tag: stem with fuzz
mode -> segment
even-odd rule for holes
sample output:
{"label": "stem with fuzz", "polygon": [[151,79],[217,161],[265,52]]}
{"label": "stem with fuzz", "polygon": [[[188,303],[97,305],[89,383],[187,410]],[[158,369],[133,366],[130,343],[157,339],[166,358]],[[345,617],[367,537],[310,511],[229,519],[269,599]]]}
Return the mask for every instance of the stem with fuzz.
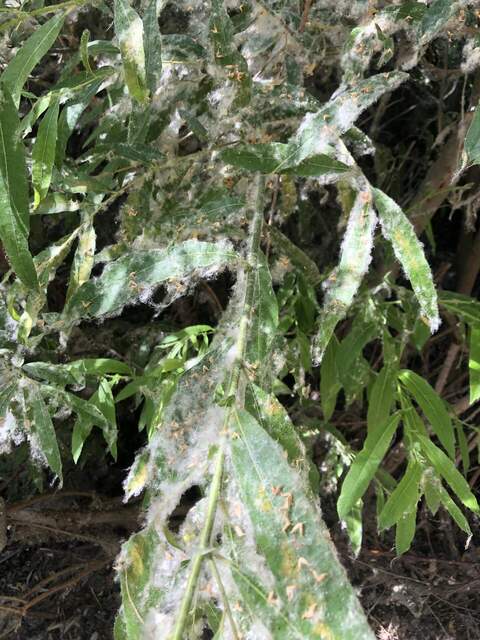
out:
{"label": "stem with fuzz", "polygon": [[227,390],[227,398],[231,401],[226,410],[221,439],[216,458],[214,472],[209,492],[205,522],[200,537],[199,549],[191,560],[191,569],[171,640],[182,640],[192,602],[197,586],[203,560],[207,556],[220,494],[225,459],[226,445],[226,433],[238,400],[239,381],[245,355],[253,308],[259,251],[263,224],[263,203],[264,181],[263,176],[257,174],[255,181],[253,213],[250,229],[250,237],[245,270],[245,292],[237,339],[235,345],[236,356],[229,379]]}

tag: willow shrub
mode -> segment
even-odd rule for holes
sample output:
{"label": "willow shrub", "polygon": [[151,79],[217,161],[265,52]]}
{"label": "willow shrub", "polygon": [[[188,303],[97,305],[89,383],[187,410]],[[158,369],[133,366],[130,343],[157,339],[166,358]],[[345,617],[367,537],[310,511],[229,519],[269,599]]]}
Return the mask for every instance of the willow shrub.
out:
{"label": "willow shrub", "polygon": [[[395,527],[397,553],[408,550],[415,532],[417,507],[422,495],[433,514],[442,504],[465,533],[471,530],[458,502],[477,514],[478,504],[455,462],[458,447],[465,451],[464,429],[425,379],[400,364],[408,341],[420,348],[440,324],[439,301],[423,248],[405,211],[359,167],[358,159],[375,153],[376,145],[356,124],[364,112],[410,81],[427,82],[420,72],[429,43],[446,36],[464,44],[466,55],[478,57],[475,2],[382,2],[373,13],[368,2],[307,2],[301,13],[297,3],[197,1],[175,3],[181,19],[157,20],[175,9],[161,0],[97,2],[70,1],[50,6],[37,2],[1,9],[3,70],[0,79],[0,237],[11,268],[1,283],[1,451],[28,439],[33,459],[62,479],[62,458],[55,434],[62,417],[73,417],[71,454],[76,462],[94,426],[102,431],[110,455],[117,456],[116,402],[134,396],[149,438],[125,479],[125,500],[144,493],[144,527],[124,544],[117,565],[123,600],[115,625],[116,639],[201,638],[206,626],[219,638],[313,638],[351,640],[374,638],[330,540],[318,506],[318,473],[310,461],[303,437],[276,396],[285,392],[285,374],[293,372],[296,392],[303,393],[305,376],[320,366],[321,428],[330,434],[332,453],[348,470],[338,499],[338,512],[357,552],[361,543],[361,500],[370,484],[377,493],[379,530]],[[236,284],[217,327],[192,326],[162,339],[143,366],[110,358],[91,358],[59,363],[75,326],[119,316],[126,306],[147,302],[161,311],[202,282],[228,270]],[[337,191],[344,222],[337,267],[326,273],[278,228],[292,215],[300,215],[303,193],[326,188]],[[348,403],[368,390],[367,435],[358,453],[328,424],[342,388]],[[468,298],[444,293],[440,304],[471,329],[471,401],[479,398],[478,351],[479,304]],[[375,244],[390,246],[412,289],[365,280]],[[58,38],[91,11],[112,27],[96,40],[84,29],[77,50],[59,51]],[[68,233],[31,254],[28,233],[39,218],[68,216]],[[382,468],[382,461],[397,438],[403,438],[408,462],[398,482]],[[67,263],[70,269],[63,310],[49,311],[46,288]],[[176,532],[168,521],[185,492],[195,485],[202,495]],[[336,79],[336,90],[322,102],[304,87],[314,69]],[[115,237],[100,251],[96,250],[97,233],[107,210],[118,205]],[[474,116],[459,171],[478,161],[480,127]],[[380,338],[383,364],[374,371],[362,354],[363,347]],[[54,84],[37,86],[30,76],[47,63],[56,68]],[[83,151],[71,156],[71,137],[83,131]],[[96,390],[87,402],[76,393],[88,384]],[[349,330],[340,340],[334,330],[347,317]],[[165,293],[160,304],[152,295],[162,285]],[[472,64],[466,59],[464,73],[467,84]],[[95,265],[104,269],[93,278]]]}

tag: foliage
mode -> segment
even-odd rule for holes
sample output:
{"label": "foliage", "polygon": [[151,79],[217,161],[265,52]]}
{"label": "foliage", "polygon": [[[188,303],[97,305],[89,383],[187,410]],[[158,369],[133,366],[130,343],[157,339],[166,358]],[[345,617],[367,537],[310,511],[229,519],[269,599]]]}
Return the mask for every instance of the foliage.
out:
{"label": "foliage", "polygon": [[[94,427],[100,428],[109,456],[118,457],[118,403],[131,400],[147,438],[124,482],[126,500],[144,493],[144,527],[125,543],[117,563],[123,601],[115,626],[116,639],[201,638],[205,626],[218,638],[356,638],[374,637],[330,540],[318,506],[319,476],[308,452],[309,434],[330,435],[339,478],[344,474],[336,508],[357,553],[361,546],[362,509],[371,486],[377,495],[379,532],[395,527],[396,553],[406,553],[412,542],[422,498],[433,516],[441,505],[466,534],[472,534],[467,515],[479,514],[478,502],[465,476],[469,463],[466,429],[450,405],[415,369],[414,359],[440,325],[440,314],[469,334],[470,404],[480,399],[480,304],[462,293],[437,291],[417,225],[418,210],[407,210],[382,159],[386,146],[364,132],[368,118],[377,118],[393,95],[427,85],[429,47],[447,37],[477,50],[475,2],[381,2],[373,14],[366,2],[305,3],[303,15],[293,3],[178,2],[175,6],[183,20],[175,21],[172,5],[157,0],[98,2],[71,1],[50,6],[37,2],[1,9],[0,28],[13,46],[0,48],[4,67],[0,77],[0,238],[10,266],[1,283],[0,332],[2,366],[0,452],[27,439],[33,459],[62,481],[62,460],[69,454],[77,464]],[[217,325],[197,324],[163,332],[145,353],[117,359],[109,348],[93,357],[69,358],[72,336],[90,323],[108,323],[138,304],[150,306],[158,317],[202,284],[223,277],[234,283]],[[357,451],[330,422],[340,403],[365,405],[366,433]],[[306,248],[309,232],[317,237],[321,193],[323,204],[337,195],[336,218],[329,218],[339,256],[336,267],[328,254]],[[78,45],[58,66],[56,44],[61,31],[86,22],[91,11],[101,24],[113,23],[113,39],[90,39],[93,25],[77,34]],[[462,159],[455,166],[456,179],[479,161],[479,107],[465,129]],[[202,495],[175,532],[169,522],[183,495],[194,486]],[[404,460],[399,473],[389,474],[384,463],[393,447],[403,446]],[[46,88],[34,75],[39,62],[55,64],[55,82]],[[52,308],[49,292],[63,278],[65,291],[60,305]],[[326,78],[322,92],[308,90],[311,74]],[[463,68],[465,90],[474,95],[470,67]],[[66,423],[71,427],[70,453],[65,450]]]}

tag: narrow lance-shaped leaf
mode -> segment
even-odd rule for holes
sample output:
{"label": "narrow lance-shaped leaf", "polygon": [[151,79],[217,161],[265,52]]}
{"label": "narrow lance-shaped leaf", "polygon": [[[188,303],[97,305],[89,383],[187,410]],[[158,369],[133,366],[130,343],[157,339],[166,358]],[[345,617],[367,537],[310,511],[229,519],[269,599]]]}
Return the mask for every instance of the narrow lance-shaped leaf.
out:
{"label": "narrow lance-shaped leaf", "polygon": [[422,246],[412,225],[397,203],[379,189],[373,189],[375,203],[379,216],[383,235],[392,245],[396,256],[410,281],[423,313],[428,321],[432,332],[436,331],[440,324],[436,290],[433,281],[431,270],[425,257]]}
{"label": "narrow lance-shaped leaf", "polygon": [[480,106],[477,105],[474,115],[466,135],[464,144],[463,165],[468,166],[480,163]]}
{"label": "narrow lance-shaped leaf", "polygon": [[397,555],[400,555],[408,551],[414,538],[416,527],[416,519],[417,509],[415,505],[415,508],[403,515],[397,524],[396,529],[395,544]]}
{"label": "narrow lance-shaped leaf", "polygon": [[401,520],[402,517],[412,511],[416,511],[417,504],[420,494],[419,490],[422,473],[422,467],[414,460],[409,462],[404,475],[388,499],[381,512],[378,519],[378,523],[379,529],[385,529],[390,527]]}
{"label": "narrow lance-shaped leaf", "polygon": [[238,258],[237,253],[226,243],[212,243],[189,240],[164,250],[138,251],[124,254],[121,258],[109,264],[104,270],[101,276],[82,285],[72,297],[64,309],[67,316],[81,315],[95,317],[119,312],[125,304],[132,303],[143,295],[148,297],[154,287],[164,282],[184,278],[191,275],[198,269],[214,270],[232,265]]}
{"label": "narrow lance-shaped leaf", "polygon": [[51,103],[38,129],[37,137],[32,152],[32,179],[34,190],[34,207],[35,209],[48,193],[51,182],[55,156],[59,110],[59,101],[58,97],[52,97]]}
{"label": "narrow lance-shaped leaf", "polygon": [[320,372],[320,395],[323,414],[325,421],[329,421],[333,414],[335,407],[338,393],[342,387],[342,385],[337,365],[338,341],[333,335],[327,346],[321,365]]}
{"label": "narrow lance-shaped leaf", "polygon": [[209,30],[210,38],[213,45],[213,51],[216,64],[225,68],[228,70],[228,76],[237,87],[237,96],[235,102],[236,106],[245,106],[250,100],[252,82],[247,63],[236,47],[234,41],[234,32],[232,23],[225,6],[223,0],[211,0],[211,8]]}
{"label": "narrow lance-shaped leaf", "polygon": [[377,101],[385,92],[395,89],[408,78],[408,74],[401,72],[380,73],[367,79],[356,82],[353,87],[331,98],[329,102],[316,113],[310,113],[305,116],[295,136],[290,140],[289,145],[294,152],[289,159],[291,166],[296,166],[300,164],[307,158],[324,153],[325,146],[330,142],[331,138],[347,132],[353,125],[362,112]]}
{"label": "narrow lance-shaped leaf", "polygon": [[325,153],[310,156],[298,164],[296,160],[295,145],[283,143],[261,143],[244,146],[239,146],[223,150],[221,154],[222,159],[229,164],[252,171],[260,171],[264,173],[292,173],[299,176],[306,177],[323,176],[327,174],[335,175],[344,173],[350,170],[349,166],[333,157],[335,151],[333,147],[325,147]]}
{"label": "narrow lance-shaped leaf", "polygon": [[93,224],[93,218],[87,214],[84,218],[83,227],[78,238],[78,245],[71,268],[69,284],[66,297],[67,302],[78,289],[82,285],[88,281],[94,264],[94,258],[96,243],[96,233]]}
{"label": "narrow lance-shaped leaf", "polygon": [[370,263],[373,244],[373,235],[377,220],[372,205],[370,188],[366,187],[358,191],[355,201],[351,210],[342,245],[339,265],[324,285],[325,293],[325,301],[319,320],[319,326],[313,347],[313,361],[318,365],[322,359],[329,341],[338,322],[344,318],[356,294]]}
{"label": "narrow lance-shaped leaf", "polygon": [[408,370],[404,370],[399,373],[399,379],[421,408],[435,433],[451,458],[453,459],[455,455],[454,432],[452,422],[442,400],[428,382],[412,371]]}
{"label": "narrow lance-shaped leaf", "polygon": [[470,329],[469,354],[469,366],[470,388],[470,405],[480,399],[480,324],[473,324]]}
{"label": "narrow lance-shaped leaf", "polygon": [[143,27],[144,31],[143,36],[144,42],[145,62],[146,84],[152,96],[159,86],[162,68],[161,43],[161,36],[158,23],[157,14],[157,0],[149,0],[143,19]]}
{"label": "narrow lance-shaped leaf", "polygon": [[29,406],[31,410],[32,418],[32,422],[31,426],[32,432],[31,444],[34,449],[38,447],[40,452],[45,458],[48,464],[62,483],[62,464],[54,427],[47,407],[44,400],[37,386],[31,388],[29,395]]}
{"label": "narrow lance-shaped leaf", "polygon": [[440,448],[435,445],[427,438],[420,436],[418,438],[423,452],[428,460],[439,476],[443,477],[457,497],[462,501],[465,506],[476,513],[479,513],[479,506],[477,501],[470,488],[469,484],[458,470],[455,465],[443,452]]}
{"label": "narrow lance-shaped leaf", "polygon": [[396,375],[396,371],[387,365],[382,368],[377,377],[373,386],[369,399],[367,415],[367,423],[368,433],[373,432],[381,426],[386,424],[389,418],[394,400]]}
{"label": "narrow lance-shaped leaf", "polygon": [[131,96],[140,103],[146,102],[148,95],[148,91],[146,83],[146,79],[143,24],[140,18],[133,8],[129,4],[128,0],[115,0],[114,5],[114,19],[115,33],[117,37],[121,54],[125,77],[126,85]]}
{"label": "narrow lance-shaped leaf", "polygon": [[0,83],[0,238],[13,269],[25,285],[30,288],[36,289],[38,285],[34,263],[28,247],[29,221],[28,190],[24,147],[19,133],[20,123],[15,106],[7,90]]}
{"label": "narrow lance-shaped leaf", "polygon": [[247,361],[256,367],[264,363],[275,335],[278,323],[278,307],[276,297],[272,285],[271,276],[265,256],[259,252],[257,259],[257,267],[255,277],[255,293],[254,298],[255,302],[253,311],[246,356]]}
{"label": "narrow lance-shaped leaf", "polygon": [[117,456],[117,428],[115,406],[115,402],[110,385],[104,378],[100,382],[96,397],[95,403],[105,417],[107,425],[103,427],[103,434],[108,446],[110,453],[115,460]]}
{"label": "narrow lance-shaped leaf", "polygon": [[337,510],[340,518],[344,520],[362,496],[368,487],[389,447],[400,419],[400,415],[395,415],[385,424],[378,424],[375,429],[369,433],[365,441],[363,449],[357,454],[353,463],[342,485],[340,496],[337,503]]}
{"label": "narrow lance-shaped leaf", "polygon": [[[289,465],[280,446],[265,432],[251,415],[244,411],[237,411],[231,426],[238,436],[232,440],[232,454],[234,474],[253,526],[257,551],[262,555],[274,578],[273,596],[278,602],[278,608],[271,604],[272,613],[288,611],[288,617],[280,628],[269,626],[278,623],[273,615],[271,620],[265,615],[261,621],[278,640],[290,638],[323,638],[337,637],[343,640],[361,640],[373,637],[353,590],[330,542],[318,510],[310,499],[299,474]],[[302,585],[297,590],[290,585]]]}
{"label": "narrow lance-shaped leaf", "polygon": [[442,485],[438,483],[434,490],[438,494],[438,499],[459,527],[461,529],[468,535],[472,535],[472,533],[468,521],[460,509]]}
{"label": "narrow lance-shaped leaf", "polygon": [[10,62],[0,77],[0,81],[4,83],[8,88],[12,96],[15,106],[18,107],[20,100],[21,91],[31,72],[41,59],[48,51],[54,43],[63,25],[65,16],[63,13],[59,13],[46,22],[31,35],[21,47],[15,56]]}

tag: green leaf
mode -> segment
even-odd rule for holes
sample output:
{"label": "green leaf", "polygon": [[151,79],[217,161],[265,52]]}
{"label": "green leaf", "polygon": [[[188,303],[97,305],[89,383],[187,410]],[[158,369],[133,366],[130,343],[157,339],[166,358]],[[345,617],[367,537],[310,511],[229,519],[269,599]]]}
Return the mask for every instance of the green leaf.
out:
{"label": "green leaf", "polygon": [[292,173],[301,177],[318,176],[329,174],[340,174],[350,170],[349,166],[326,154],[318,154],[310,157],[297,164],[295,160],[295,147],[291,145],[282,143],[266,143],[244,146],[238,146],[222,151],[221,156],[223,161],[234,166],[253,171],[260,171],[264,173]]}
{"label": "green leaf", "polygon": [[82,228],[78,237],[78,244],[72,264],[66,298],[67,304],[78,288],[89,280],[94,263],[94,257],[96,245],[96,234],[93,222],[93,217],[87,214],[84,218]]}
{"label": "green leaf", "polygon": [[386,365],[381,370],[377,376],[370,394],[367,415],[367,428],[369,433],[378,429],[380,425],[385,425],[388,421],[393,405],[395,394],[395,385],[397,373],[392,367]]}
{"label": "green leaf", "polygon": [[255,418],[270,437],[280,444],[285,452],[291,465],[303,472],[304,478],[308,479],[313,491],[318,492],[319,475],[316,467],[308,459],[305,447],[298,434],[287,412],[281,403],[273,395],[268,393],[256,385],[250,384],[247,389],[245,403],[246,408]]}
{"label": "green leaf", "polygon": [[466,518],[460,509],[440,483],[436,488],[440,502],[450,515],[459,527],[461,529],[468,535],[472,535],[470,527]]}
{"label": "green leaf", "polygon": [[30,440],[34,453],[37,448],[44,457],[50,467],[62,483],[62,466],[61,459],[54,427],[46,404],[36,385],[30,387],[29,394],[29,409],[31,410],[32,420],[31,428],[32,432]]}
{"label": "green leaf", "polygon": [[341,492],[337,504],[337,509],[340,519],[344,520],[355,506],[366,491],[389,447],[400,419],[400,414],[394,414],[386,424],[377,424],[375,430],[368,433],[363,449],[358,453],[343,482]]}
{"label": "green leaf", "polygon": [[117,436],[118,434],[116,418],[115,403],[110,384],[103,378],[100,382],[98,389],[94,397],[90,398],[90,402],[97,406],[104,416],[106,420],[106,424],[102,429],[104,437],[108,445],[112,457],[116,460],[117,456]]}
{"label": "green leaf", "polygon": [[254,292],[254,306],[252,317],[246,354],[246,360],[256,366],[264,364],[274,338],[278,324],[278,307],[276,298],[273,288],[270,272],[267,261],[263,253],[259,252],[257,259],[258,260],[255,277]]}
{"label": "green leaf", "polygon": [[[289,612],[283,621],[283,629],[270,629],[278,640],[294,637],[303,638],[316,638],[337,637],[343,640],[360,640],[373,637],[351,586],[338,560],[318,511],[306,493],[304,483],[285,458],[282,448],[265,432],[251,415],[244,411],[237,411],[232,426],[239,436],[232,441],[232,457],[234,474],[254,529],[257,553],[261,553],[274,577],[273,594],[280,599],[278,612]],[[291,584],[302,584],[302,589],[292,589]],[[261,622],[269,624],[266,615]],[[297,525],[297,534],[293,529]]]}
{"label": "green leaf", "polygon": [[71,200],[58,193],[50,193],[39,205],[36,209],[31,211],[31,215],[51,215],[64,212],[71,212],[78,211],[82,205],[81,201]]}
{"label": "green leaf", "polygon": [[23,144],[19,134],[20,122],[12,98],[0,83],[0,238],[13,269],[25,285],[33,290],[39,288],[34,263],[28,247],[29,221],[28,190],[25,155]]}
{"label": "green leaf", "polygon": [[248,104],[251,98],[252,86],[252,82],[247,63],[238,50],[234,41],[234,32],[232,23],[222,0],[211,0],[211,4],[209,28],[209,34],[213,49],[214,60],[217,65],[224,67],[227,71],[227,75],[236,87],[236,98],[233,106],[242,107]]}
{"label": "green leaf", "polygon": [[0,81],[4,83],[8,88],[12,96],[15,106],[18,107],[20,100],[21,91],[31,72],[41,59],[48,51],[54,43],[59,34],[64,22],[65,14],[59,13],[41,26],[28,38],[8,65],[0,77]]}
{"label": "green leaf", "polygon": [[161,591],[153,586],[154,580],[155,561],[158,556],[159,552],[165,554],[167,550],[162,543],[153,525],[152,526],[147,529],[135,534],[123,545],[119,563],[120,581],[122,596],[122,608],[115,624],[117,635],[119,627],[123,628],[124,637],[130,640],[141,640],[145,638],[144,631],[144,619],[149,611],[154,608],[156,603],[160,596]]}
{"label": "green leaf", "polygon": [[442,488],[441,481],[431,468],[425,471],[423,475],[423,489],[427,506],[432,515],[436,515],[437,512],[442,500],[440,492]]}
{"label": "green leaf", "polygon": [[420,495],[420,483],[422,476],[422,468],[415,460],[411,460],[408,465],[405,473],[393,492],[388,499],[379,516],[378,521],[379,529],[386,529],[401,521],[404,516],[412,511],[416,513],[417,505]]}
{"label": "green leaf", "polygon": [[308,158],[324,153],[325,145],[331,142],[332,130],[337,134],[346,133],[354,124],[363,111],[376,102],[385,92],[395,89],[408,78],[408,74],[397,71],[393,72],[377,74],[365,80],[356,81],[352,87],[336,95],[323,107],[315,114],[310,113],[305,116],[296,135],[292,138],[289,144],[295,151],[290,160],[292,166],[296,166]]}
{"label": "green leaf", "polygon": [[325,354],[321,363],[320,372],[320,395],[323,414],[325,421],[329,421],[333,414],[335,407],[338,393],[342,387],[337,364],[338,340],[333,335],[326,349]]}
{"label": "green leaf", "polygon": [[403,515],[397,524],[396,529],[395,546],[397,555],[400,555],[408,551],[414,538],[416,527],[416,518],[417,510],[415,509]]}
{"label": "green leaf", "polygon": [[325,294],[324,306],[320,315],[318,332],[314,340],[313,353],[314,363],[318,365],[322,360],[325,350],[338,322],[344,318],[358,290],[370,263],[373,244],[373,235],[376,224],[376,216],[371,203],[371,194],[369,188],[365,185],[364,189],[359,189],[349,216],[348,224],[343,239],[339,264],[335,271],[324,284]]}
{"label": "green leaf", "polygon": [[480,324],[473,324],[470,329],[469,352],[469,371],[470,393],[470,405],[480,399]]}
{"label": "green leaf", "polygon": [[468,166],[478,164],[480,163],[480,105],[477,105],[474,115],[467,132],[464,143],[464,165]]}
{"label": "green leaf", "polygon": [[92,75],[93,71],[90,62],[89,56],[88,47],[90,36],[90,32],[88,29],[84,29],[81,36],[80,43],[80,54],[82,62],[86,72]]}
{"label": "green leaf", "polygon": [[434,0],[430,5],[424,15],[420,26],[420,30],[422,38],[422,43],[427,41],[442,28],[454,12],[459,4],[451,0]]}
{"label": "green leaf", "polygon": [[470,324],[480,324],[480,302],[471,297],[449,291],[441,291],[439,294],[440,304],[452,313],[458,316],[463,321]]}
{"label": "green leaf", "polygon": [[84,444],[91,432],[94,424],[87,418],[82,416],[77,418],[72,431],[71,451],[73,460],[75,464],[78,462],[83,449]]}
{"label": "green leaf", "polygon": [[462,475],[457,469],[454,463],[445,455],[441,449],[436,446],[427,438],[419,435],[418,439],[421,445],[422,451],[439,476],[443,477],[457,497],[461,500],[466,507],[478,514],[479,508],[476,498],[471,491],[468,483]]}
{"label": "green leaf", "polygon": [[160,83],[162,67],[161,44],[161,38],[157,16],[157,0],[149,0],[143,19],[143,27],[144,31],[143,35],[144,43],[146,84],[152,96],[154,95]]}
{"label": "green leaf", "polygon": [[57,138],[57,131],[59,112],[59,102],[58,97],[53,97],[50,105],[38,129],[37,137],[32,152],[32,179],[34,190],[34,207],[35,209],[47,194],[50,186],[55,157],[55,153]]}
{"label": "green leaf", "polygon": [[75,93],[63,108],[58,122],[57,133],[57,140],[55,161],[57,168],[61,167],[66,150],[67,143],[77,124],[82,114],[87,108],[95,94],[99,92],[104,85],[105,80],[112,72],[111,68],[97,70],[95,74],[87,79],[83,88]]}
{"label": "green leaf", "polygon": [[399,374],[399,379],[403,385],[412,396],[421,408],[435,433],[451,458],[454,459],[455,455],[455,444],[454,431],[451,419],[446,409],[442,400],[428,382],[412,371],[408,370],[402,370]]}
{"label": "green leaf", "polygon": [[121,54],[125,77],[126,85],[131,96],[140,103],[145,103],[148,98],[148,92],[145,63],[144,40],[144,29],[142,21],[136,12],[130,5],[129,0],[114,0],[114,23],[115,33],[117,37]]}
{"label": "green leaf", "polygon": [[468,473],[470,466],[470,455],[467,437],[466,437],[463,424],[458,418],[454,420],[458,444],[462,460],[463,471],[465,475]]}
{"label": "green leaf", "polygon": [[438,329],[440,322],[436,292],[431,271],[424,254],[423,249],[412,225],[399,206],[395,202],[379,189],[373,189],[375,203],[379,216],[383,234],[392,245],[396,256],[410,281],[423,313],[428,321],[432,333]]}
{"label": "green leaf", "polygon": [[149,296],[155,286],[167,281],[184,278],[191,275],[198,269],[206,269],[211,270],[233,265],[238,259],[237,253],[227,245],[189,240],[166,249],[127,252],[119,259],[107,265],[99,277],[82,285],[71,298],[64,309],[67,317],[74,316],[98,317],[109,314],[119,313],[125,304],[136,302],[140,295]]}

